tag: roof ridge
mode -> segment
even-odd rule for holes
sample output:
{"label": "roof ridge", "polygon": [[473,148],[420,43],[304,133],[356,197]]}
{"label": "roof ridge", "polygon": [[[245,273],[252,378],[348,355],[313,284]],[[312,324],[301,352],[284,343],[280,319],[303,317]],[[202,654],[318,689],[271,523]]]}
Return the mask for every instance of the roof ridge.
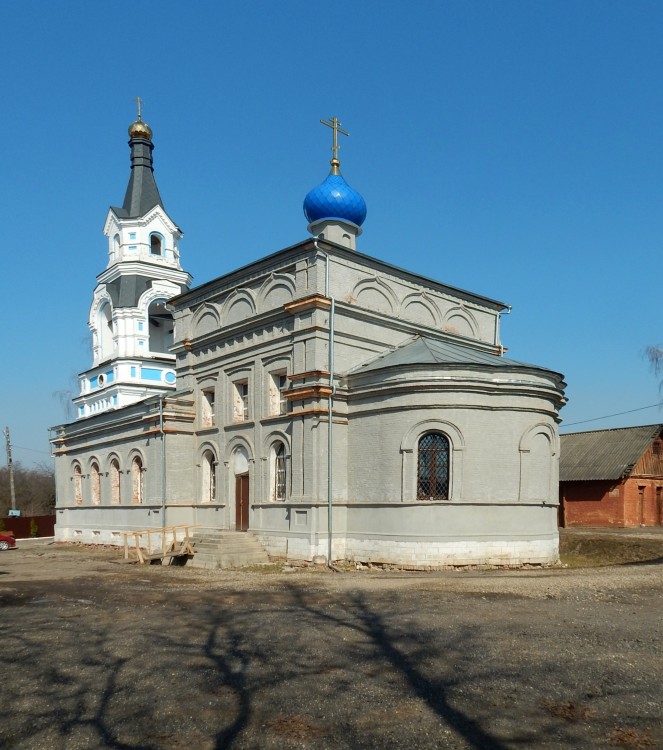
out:
{"label": "roof ridge", "polygon": [[610,432],[624,430],[630,430],[651,428],[652,429],[656,428],[663,430],[663,423],[653,423],[651,424],[643,425],[627,426],[608,428],[604,428],[592,430],[583,430],[566,433],[560,433],[560,437],[566,436],[595,433],[606,432]]}

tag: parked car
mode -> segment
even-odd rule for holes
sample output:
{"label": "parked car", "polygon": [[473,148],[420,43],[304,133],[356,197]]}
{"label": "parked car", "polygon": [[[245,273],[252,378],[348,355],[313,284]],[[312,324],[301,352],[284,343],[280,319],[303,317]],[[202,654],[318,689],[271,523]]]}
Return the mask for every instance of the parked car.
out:
{"label": "parked car", "polygon": [[0,532],[0,550],[7,550],[16,546],[16,541],[13,535],[4,532]]}

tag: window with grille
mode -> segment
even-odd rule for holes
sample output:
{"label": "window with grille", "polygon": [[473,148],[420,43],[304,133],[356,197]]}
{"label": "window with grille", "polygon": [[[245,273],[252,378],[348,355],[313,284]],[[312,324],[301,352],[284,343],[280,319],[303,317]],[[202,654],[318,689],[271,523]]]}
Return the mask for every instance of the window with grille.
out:
{"label": "window with grille", "polygon": [[418,448],[417,499],[425,501],[449,500],[449,461],[450,453],[448,437],[440,433],[427,433],[419,439]]}
{"label": "window with grille", "polygon": [[275,455],[275,476],[274,499],[278,501],[284,501],[286,498],[286,463],[285,446],[281,443],[278,448]]}

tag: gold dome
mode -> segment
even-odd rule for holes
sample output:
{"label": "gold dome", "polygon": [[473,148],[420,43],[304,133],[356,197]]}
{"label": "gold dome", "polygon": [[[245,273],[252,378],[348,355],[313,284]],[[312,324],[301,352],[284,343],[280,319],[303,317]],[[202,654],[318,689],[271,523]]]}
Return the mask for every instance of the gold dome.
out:
{"label": "gold dome", "polygon": [[135,122],[130,125],[128,132],[131,138],[143,138],[148,140],[152,140],[152,131],[148,124],[142,121],[139,117]]}

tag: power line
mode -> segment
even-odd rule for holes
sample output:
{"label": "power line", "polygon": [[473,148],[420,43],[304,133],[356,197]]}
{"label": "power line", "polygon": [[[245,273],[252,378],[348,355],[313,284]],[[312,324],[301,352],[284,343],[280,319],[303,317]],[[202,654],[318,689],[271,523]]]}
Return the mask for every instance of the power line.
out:
{"label": "power line", "polygon": [[46,455],[51,455],[49,451],[46,451],[29,448],[12,444],[13,449],[18,449]]}
{"label": "power line", "polygon": [[569,423],[564,424],[564,427],[566,427],[597,421],[609,418],[623,415],[662,406],[660,402],[655,404],[630,410],[612,414],[590,419]]}

